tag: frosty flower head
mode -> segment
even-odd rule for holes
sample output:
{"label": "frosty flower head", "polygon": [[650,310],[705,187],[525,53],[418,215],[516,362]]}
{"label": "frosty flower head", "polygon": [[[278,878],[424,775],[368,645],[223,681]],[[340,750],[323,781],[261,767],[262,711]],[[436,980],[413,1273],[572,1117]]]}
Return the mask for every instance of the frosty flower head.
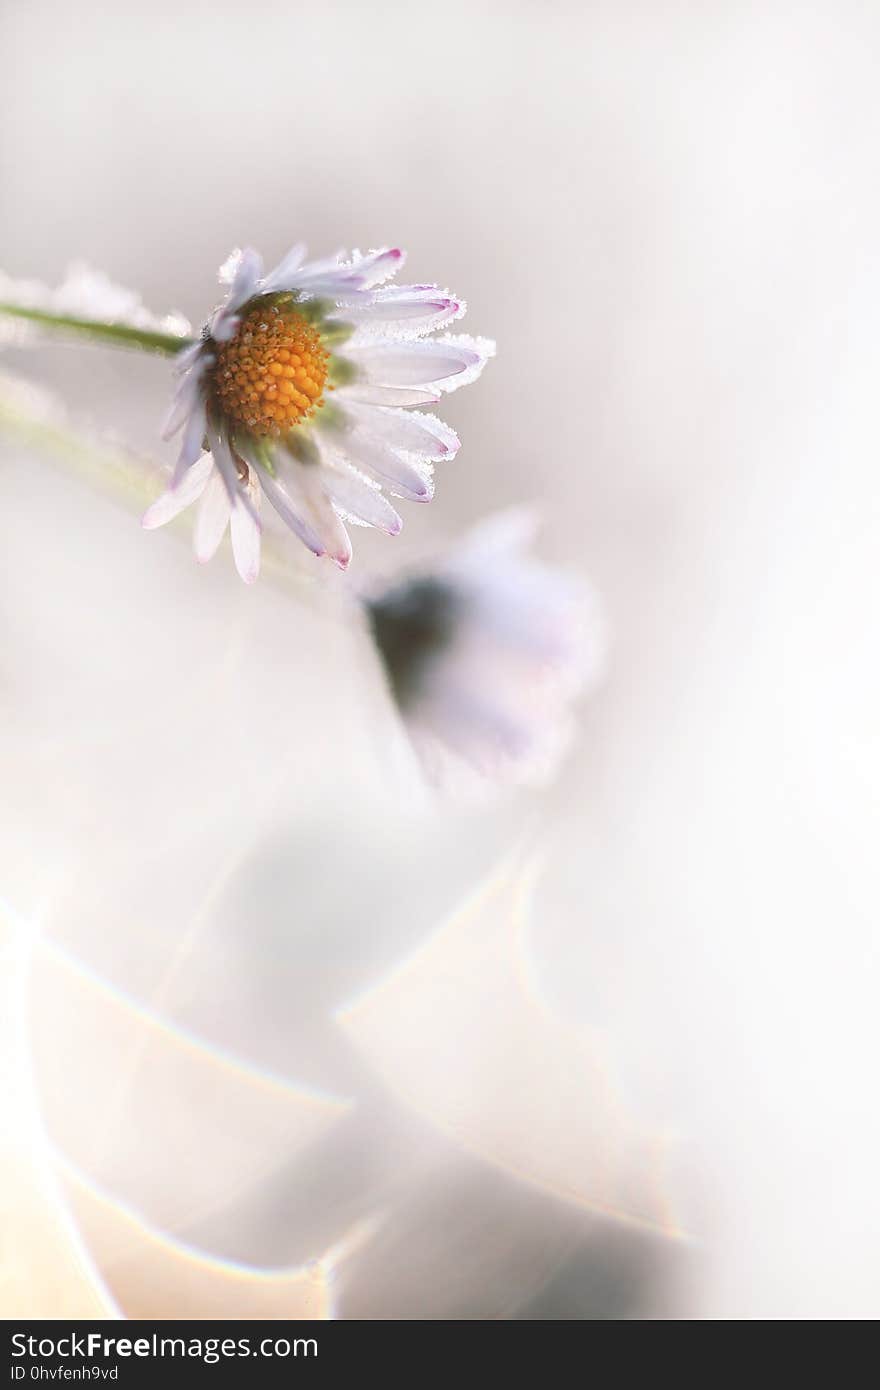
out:
{"label": "frosty flower head", "polygon": [[507,783],[539,780],[553,769],[571,734],[573,698],[597,682],[603,671],[606,645],[599,605],[591,590],[563,572],[539,563],[529,552],[538,522],[531,513],[519,509],[492,517],[473,532],[440,563],[370,595],[366,601],[367,617],[391,687],[417,750],[434,780],[473,780],[473,776]]}
{"label": "frosty flower head", "polygon": [[436,332],[462,316],[465,302],[434,285],[389,286],[405,258],[397,248],[306,263],[304,247],[297,247],[267,276],[255,251],[236,252],[220,271],[229,291],[196,342],[178,357],[180,379],[165,434],[182,433],[181,449],[170,486],[143,518],[147,527],[162,525],[198,498],[195,544],[200,561],[214,554],[230,521],[235,562],[244,580],[254,580],[259,568],[261,504],[264,496],[284,522],[316,556],[327,555],[344,569],[352,556],[346,522],[398,533],[403,523],[389,497],[425,502],[433,496],[433,463],[453,458],[460,444],[454,432],[434,415],[418,409],[477,377],[495,348],[489,341]]}

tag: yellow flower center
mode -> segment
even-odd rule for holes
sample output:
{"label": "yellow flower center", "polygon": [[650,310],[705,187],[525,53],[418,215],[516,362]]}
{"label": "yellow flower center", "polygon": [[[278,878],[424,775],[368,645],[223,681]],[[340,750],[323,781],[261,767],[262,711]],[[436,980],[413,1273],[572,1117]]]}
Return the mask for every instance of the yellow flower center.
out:
{"label": "yellow flower center", "polygon": [[286,304],[268,306],[264,303],[255,307],[242,320],[238,333],[231,341],[217,345],[217,361],[212,373],[213,394],[219,411],[255,434],[278,436],[286,432],[323,405],[323,392],[327,379],[329,355],[318,329],[293,307]]}

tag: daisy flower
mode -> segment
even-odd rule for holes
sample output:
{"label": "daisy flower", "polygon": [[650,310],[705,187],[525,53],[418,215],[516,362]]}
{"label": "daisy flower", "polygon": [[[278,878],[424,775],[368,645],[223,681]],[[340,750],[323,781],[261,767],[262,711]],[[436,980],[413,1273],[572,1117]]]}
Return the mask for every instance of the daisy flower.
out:
{"label": "daisy flower", "polygon": [[397,248],[307,262],[304,247],[295,247],[267,276],[255,251],[235,252],[220,272],[228,293],[201,333],[177,358],[179,382],[164,434],[182,433],[180,452],[169,487],[142,519],[148,528],[162,525],[198,499],[194,544],[199,561],[212,557],[229,524],[235,561],[243,580],[254,581],[259,568],[262,499],[316,556],[328,556],[344,569],[352,556],[346,521],[398,534],[403,522],[388,496],[426,503],[433,496],[432,464],[454,457],[460,444],[455,433],[434,415],[412,407],[434,404],[442,394],[476,379],[495,346],[487,340],[435,332],[463,316],[465,302],[434,285],[389,286],[405,257]]}
{"label": "daisy flower", "polygon": [[573,730],[572,701],[597,683],[604,670],[606,643],[600,608],[593,590],[561,571],[540,563],[530,554],[538,519],[528,510],[514,510],[489,517],[440,563],[366,596],[367,618],[393,693],[413,742],[432,780],[446,782],[479,779],[508,783],[542,780],[553,770]]}

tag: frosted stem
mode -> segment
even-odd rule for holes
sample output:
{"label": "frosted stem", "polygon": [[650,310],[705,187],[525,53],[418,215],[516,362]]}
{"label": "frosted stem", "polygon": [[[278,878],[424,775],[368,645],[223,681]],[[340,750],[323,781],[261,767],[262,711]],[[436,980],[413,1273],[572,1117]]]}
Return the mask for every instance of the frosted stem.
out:
{"label": "frosted stem", "polygon": [[126,347],[173,357],[191,343],[192,339],[174,334],[139,328],[126,324],[109,322],[55,313],[8,303],[0,302],[0,313],[27,321],[49,330],[55,330],[62,334],[71,334],[111,345]]}

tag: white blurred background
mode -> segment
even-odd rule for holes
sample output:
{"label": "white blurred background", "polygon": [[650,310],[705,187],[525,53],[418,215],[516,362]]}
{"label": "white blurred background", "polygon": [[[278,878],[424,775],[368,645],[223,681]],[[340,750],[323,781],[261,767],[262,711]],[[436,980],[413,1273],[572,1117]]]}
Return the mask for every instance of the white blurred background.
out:
{"label": "white blurred background", "polygon": [[[342,246],[405,245],[413,278],[449,285],[469,300],[466,330],[497,337],[498,360],[444,411],[464,439],[429,508],[407,507],[400,540],[356,530],[353,575],[392,570],[510,501],[541,505],[543,557],[592,577],[603,594],[614,638],[608,681],[582,709],[580,742],[553,788],[479,810],[434,799],[422,783],[363,635],[321,584],[241,586],[225,558],[199,569],[185,535],[142,533],[135,514],[21,441],[0,438],[0,859],[7,930],[29,950],[16,1076],[36,1095],[53,1195],[63,1194],[110,1298],[125,1312],[143,1311],[151,1258],[189,1260],[184,1308],[240,1312],[261,1269],[285,1313],[290,1271],[317,1269],[324,1311],[352,1317],[875,1318],[880,1311],[877,1078],[878,517],[876,373],[880,12],[870,3],[341,4],[6,1],[0,20],[0,267],[54,284],[80,258],[198,323],[214,302],[216,268],[235,244],[254,244],[270,262],[300,238],[318,255]],[[167,362],[56,345],[6,354],[4,365],[56,390],[79,423],[114,432],[161,469]],[[295,575],[325,577],[290,541],[283,550]],[[232,1302],[211,1303],[211,1279],[236,1269]],[[54,1309],[37,1275],[27,1307]]]}

